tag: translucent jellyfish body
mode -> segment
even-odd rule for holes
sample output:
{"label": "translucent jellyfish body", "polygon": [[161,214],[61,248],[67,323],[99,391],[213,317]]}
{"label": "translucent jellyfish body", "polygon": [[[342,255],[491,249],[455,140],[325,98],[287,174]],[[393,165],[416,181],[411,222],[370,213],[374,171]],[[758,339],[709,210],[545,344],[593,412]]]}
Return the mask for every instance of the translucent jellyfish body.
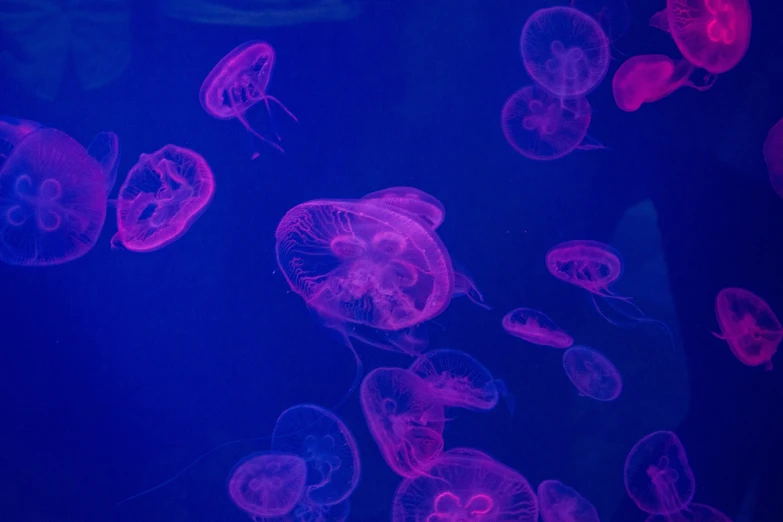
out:
{"label": "translucent jellyfish body", "polygon": [[545,480],[538,485],[537,493],[542,522],[601,522],[594,506],[574,489],[556,480]]}
{"label": "translucent jellyfish body", "polygon": [[306,463],[302,458],[292,455],[268,453],[249,455],[237,464],[229,475],[227,487],[230,498],[238,507],[252,516],[266,517],[284,515],[292,511],[304,491],[307,473]]}
{"label": "translucent jellyfish body", "polygon": [[517,308],[506,314],[502,320],[503,327],[509,334],[534,344],[564,349],[570,347],[573,343],[573,338],[558,326],[546,315],[540,311],[528,308]]}
{"label": "translucent jellyfish body", "polygon": [[718,337],[726,340],[733,354],[744,364],[751,366],[763,365],[768,370],[773,369],[771,359],[774,355],[783,337],[783,327],[768,303],[758,296],[747,290],[739,288],[724,288],[717,294],[715,304],[716,316],[722,333]]}
{"label": "translucent jellyfish body", "polygon": [[601,353],[593,349],[582,346],[573,346],[563,353],[563,366],[567,375],[576,388],[584,395],[600,401],[612,401],[620,395],[622,388],[622,382],[620,374],[616,367]]}
{"label": "translucent jellyfish body", "polygon": [[0,115],[0,168],[16,146],[20,143],[23,138],[42,127],[39,123],[29,120],[24,120],[9,116]]}
{"label": "translucent jellyfish body", "polygon": [[445,207],[437,198],[421,190],[411,187],[392,187],[367,194],[360,199],[365,200],[379,200],[386,204],[400,208],[416,216],[422,221],[434,229],[438,228],[445,219]]}

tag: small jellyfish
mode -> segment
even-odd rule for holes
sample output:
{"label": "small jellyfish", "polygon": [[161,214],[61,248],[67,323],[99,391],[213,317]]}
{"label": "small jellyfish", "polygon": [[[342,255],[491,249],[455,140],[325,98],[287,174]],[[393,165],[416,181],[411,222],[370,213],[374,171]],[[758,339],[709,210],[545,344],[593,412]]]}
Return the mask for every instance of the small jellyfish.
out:
{"label": "small jellyfish", "polygon": [[529,17],[523,27],[520,40],[521,54],[526,69],[533,80],[556,97],[582,97],[594,89],[603,79],[608,69],[610,57],[609,42],[603,30],[596,20],[575,8],[558,6],[540,9]]}
{"label": "small jellyfish", "polygon": [[441,225],[445,218],[445,207],[437,198],[421,190],[411,187],[392,187],[367,194],[360,199],[365,200],[378,200],[388,205],[400,208],[416,216],[433,229],[437,229]]}
{"label": "small jellyfish", "polygon": [[95,136],[88,148],[88,153],[100,164],[106,180],[106,194],[110,194],[116,182],[118,168],[120,160],[120,148],[118,136],[112,132],[102,132]]}
{"label": "small jellyfish", "polygon": [[765,370],[771,370],[773,366],[771,359],[774,355],[783,337],[783,327],[769,305],[760,297],[747,290],[739,288],[724,288],[717,294],[715,304],[716,315],[722,335],[713,334],[717,337],[726,340],[732,352],[740,362],[749,366],[755,366],[764,365]]}
{"label": "small jellyfish", "polygon": [[538,485],[537,493],[542,522],[600,522],[596,508],[574,489],[556,480],[545,480]]}
{"label": "small jellyfish", "polygon": [[771,185],[779,197],[783,198],[783,118],[772,127],[768,133],[763,146],[763,156],[767,166]]}
{"label": "small jellyfish", "polygon": [[[567,99],[561,100],[537,86],[532,85],[523,88],[511,95],[504,104],[501,114],[501,128],[506,139],[511,146],[522,155],[532,160],[551,160],[563,157],[575,149],[582,148],[591,119],[591,107],[585,98]],[[584,145],[586,149],[595,147],[591,145]]]}
{"label": "small jellyfish", "polygon": [[645,522],[733,522],[730,518],[718,510],[710,506],[697,503],[691,503],[682,510],[672,514],[666,515],[653,514],[648,517]]}
{"label": "small jellyfish", "polygon": [[600,401],[613,401],[620,395],[622,388],[622,381],[619,371],[606,357],[596,350],[582,346],[572,346],[563,353],[563,366],[568,377],[577,389],[584,395]]}
{"label": "small jellyfish", "polygon": [[643,511],[651,514],[670,515],[682,510],[692,501],[695,491],[695,480],[682,444],[676,434],[670,431],[657,431],[645,436],[635,444],[627,456],[624,467],[624,480],[627,493],[637,506]]}
{"label": "small jellyfish", "polygon": [[139,252],[150,252],[161,248],[182,237],[205,210],[213,195],[215,186],[213,174],[205,159],[194,151],[169,144],[151,154],[142,154],[138,162],[130,170],[121,188],[116,203],[118,231],[111,239],[112,246]]}
{"label": "small jellyfish", "polygon": [[235,465],[229,476],[227,487],[230,498],[241,509],[252,516],[278,516],[290,513],[304,492],[307,470],[305,461],[300,457],[292,455],[268,453],[261,453],[248,456]]}
{"label": "small jellyfish", "polygon": [[534,344],[563,349],[570,347],[573,343],[573,338],[558,326],[546,315],[540,311],[528,308],[517,308],[506,314],[502,320],[503,327],[509,334]]}

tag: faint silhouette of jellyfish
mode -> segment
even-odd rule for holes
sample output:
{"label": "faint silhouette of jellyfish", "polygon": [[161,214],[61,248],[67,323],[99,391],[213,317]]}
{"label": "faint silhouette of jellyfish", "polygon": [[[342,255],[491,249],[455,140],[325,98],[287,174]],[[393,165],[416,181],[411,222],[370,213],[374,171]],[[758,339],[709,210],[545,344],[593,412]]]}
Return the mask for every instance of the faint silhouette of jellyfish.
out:
{"label": "faint silhouette of jellyfish", "polygon": [[556,480],[545,480],[538,485],[537,494],[541,516],[543,522],[601,522],[594,506],[574,489]]}
{"label": "faint silhouette of jellyfish", "polygon": [[695,480],[687,459],[686,453],[676,434],[670,431],[656,431],[644,437],[636,443],[627,456],[624,467],[624,480],[627,493],[634,502],[641,510],[651,514],[670,515],[682,510],[692,501],[695,490]]}
{"label": "faint silhouette of jellyfish", "polygon": [[46,128],[35,131],[20,141],[0,171],[0,260],[13,265],[40,266],[55,265],[79,258],[93,247],[104,224],[107,204],[104,177],[100,167],[81,145],[64,133],[55,129]]}
{"label": "faint silhouette of jellyfish", "polygon": [[421,190],[411,187],[392,187],[370,193],[360,198],[363,200],[379,200],[388,205],[400,208],[414,215],[433,229],[437,229],[441,225],[445,218],[445,207],[437,198]]}
{"label": "faint silhouette of jellyfish", "polygon": [[540,311],[528,308],[517,308],[507,313],[502,320],[503,327],[509,334],[534,344],[564,349],[570,347],[573,343],[573,338],[558,326],[546,315]]}
{"label": "faint silhouette of jellyfish", "polygon": [[604,77],[608,69],[610,57],[608,40],[598,22],[586,14],[574,8],[558,6],[538,10],[529,17],[523,26],[520,42],[521,54],[526,70],[534,81],[551,93],[558,97],[582,97],[594,89]]}
{"label": "faint silhouette of jellyfish", "polygon": [[571,0],[569,6],[589,15],[598,22],[610,42],[614,43],[627,33],[630,26],[630,11],[625,0]]}
{"label": "faint silhouette of jellyfish", "polygon": [[227,486],[230,498],[238,507],[253,517],[278,516],[290,513],[304,492],[307,470],[305,462],[302,458],[292,455],[268,453],[258,453],[246,457],[239,462],[230,473]]}
{"label": "faint silhouette of jellyfish", "polygon": [[[529,159],[538,160],[553,160],[564,156],[581,146],[586,137],[591,118],[591,107],[585,98],[560,100],[539,87],[531,85],[523,88],[511,95],[504,104],[501,115],[501,128],[508,143],[518,152]],[[597,147],[585,146],[591,149]]]}
{"label": "faint silhouette of jellyfish", "polygon": [[116,182],[118,168],[120,160],[120,148],[118,136],[112,132],[100,132],[93,140],[88,148],[88,153],[100,164],[106,180],[106,194],[110,194]]}
{"label": "faint silhouette of jellyfish", "polygon": [[286,409],[278,418],[272,436],[271,449],[276,452],[297,455],[307,462],[307,477],[304,496],[306,503],[320,505],[333,505],[345,501],[357,486],[360,475],[360,464],[358,450],[353,436],[343,421],[330,411],[316,405],[302,404]]}
{"label": "faint silhouette of jellyfish", "polygon": [[430,385],[411,371],[399,368],[378,368],[369,373],[360,384],[360,400],[362,409],[370,431],[387,463],[394,472],[405,477],[416,477],[427,471],[440,454],[443,448],[444,409],[432,392]]}
{"label": "faint silhouette of jellyfish", "polygon": [[215,24],[232,26],[255,27],[286,26],[321,21],[331,21],[346,20],[356,16],[360,13],[359,4],[356,0],[308,0],[304,2],[280,2],[265,0],[244,0],[240,2],[221,0],[162,0],[159,4],[162,13],[171,18],[204,24]]}
{"label": "faint silhouette of jellyfish", "polygon": [[697,503],[691,503],[681,510],[675,513],[666,515],[652,514],[646,520],[646,522],[733,522],[730,518],[723,513],[713,507]]}
{"label": "faint silhouette of jellyfish", "polygon": [[392,522],[409,522],[490,521],[513,520],[519,522],[538,522],[538,505],[534,491],[524,476],[480,452],[465,448],[456,448],[442,454],[425,475],[405,478],[398,487],[393,500]]}
{"label": "faint silhouette of jellyfish", "polygon": [[613,401],[620,395],[622,388],[622,382],[620,374],[616,367],[602,353],[590,348],[576,345],[566,350],[563,355],[563,367],[568,377],[581,394],[600,401]]}
{"label": "faint silhouette of jellyfish", "polygon": [[712,334],[727,342],[732,352],[740,362],[749,366],[755,366],[764,365],[765,370],[771,370],[773,366],[771,359],[777,351],[778,346],[783,338],[783,327],[769,305],[760,297],[747,290],[739,288],[724,288],[716,296],[715,307],[717,319],[721,330],[721,334]]}
{"label": "faint silhouette of jellyfish", "polygon": [[162,248],[181,237],[204,211],[213,196],[215,187],[213,174],[203,157],[194,151],[170,144],[151,154],[142,154],[138,162],[132,167],[120,189],[116,203],[118,231],[111,239],[112,246],[139,252],[149,252]]}
{"label": "faint silhouette of jellyfish", "polygon": [[768,169],[770,182],[773,188],[778,195],[783,199],[783,118],[772,127],[768,133],[763,146],[763,155]]}
{"label": "faint silhouette of jellyfish", "polygon": [[[248,41],[238,46],[223,57],[207,76],[200,89],[200,97],[201,105],[207,113],[216,118],[225,120],[235,118],[251,133],[262,141],[283,152],[281,146],[265,137],[251,127],[246,117],[246,112],[258,102],[263,102],[271,120],[270,101],[275,103],[295,121],[299,120],[276,98],[267,93],[275,58],[274,50],[268,43],[260,41]],[[274,135],[277,141],[281,140],[280,136]],[[257,152],[253,157],[257,157]]]}
{"label": "faint silhouette of jellyfish", "polygon": [[39,123],[29,120],[24,120],[4,115],[0,115],[0,169],[11,153],[23,138],[42,127]]}
{"label": "faint silhouette of jellyfish", "polygon": [[668,57],[663,55],[639,55],[631,58],[623,63],[616,72],[612,81],[612,86],[615,102],[620,109],[629,112],[639,109],[642,104],[657,101],[668,96],[681,87],[689,87],[702,91],[710,89],[714,84],[717,78],[713,73],[699,76],[693,65],[686,60],[680,60],[676,63]]}

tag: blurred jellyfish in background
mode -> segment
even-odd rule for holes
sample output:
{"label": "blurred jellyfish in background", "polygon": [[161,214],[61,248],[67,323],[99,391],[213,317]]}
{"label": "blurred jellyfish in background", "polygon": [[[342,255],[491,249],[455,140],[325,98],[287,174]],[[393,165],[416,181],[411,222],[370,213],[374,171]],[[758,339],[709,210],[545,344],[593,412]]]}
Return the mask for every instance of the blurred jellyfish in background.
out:
{"label": "blurred jellyfish in background", "polygon": [[350,19],[359,14],[359,5],[357,0],[192,0],[161,0],[160,7],[162,14],[171,18],[198,23],[254,27],[282,26],[319,21],[333,21]]}

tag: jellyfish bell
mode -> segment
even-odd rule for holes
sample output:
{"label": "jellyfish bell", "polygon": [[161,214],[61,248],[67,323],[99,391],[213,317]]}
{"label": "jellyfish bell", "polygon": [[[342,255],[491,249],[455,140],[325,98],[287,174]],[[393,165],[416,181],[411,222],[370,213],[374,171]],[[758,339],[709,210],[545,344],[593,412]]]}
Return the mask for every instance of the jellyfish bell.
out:
{"label": "jellyfish bell", "polygon": [[437,229],[443,222],[445,218],[445,207],[437,198],[421,190],[411,187],[392,187],[370,193],[360,198],[363,200],[378,200],[388,205],[395,206],[400,208],[416,216],[428,225],[433,229]]}
{"label": "jellyfish bell", "polygon": [[596,350],[587,347],[575,345],[567,349],[563,355],[563,367],[569,379],[581,394],[599,401],[608,402],[618,398],[622,390],[622,380],[619,372],[609,359]]}
{"label": "jellyfish bell", "polygon": [[280,516],[291,512],[301,497],[304,491],[307,473],[306,463],[302,458],[294,455],[275,453],[258,453],[248,456],[237,463],[229,475],[227,486],[229,496],[236,506],[253,517]]}
{"label": "jellyfish bell", "polygon": [[534,344],[563,349],[573,346],[573,338],[558,326],[544,313],[534,309],[526,308],[517,308],[507,313],[502,320],[503,327],[509,334]]}

